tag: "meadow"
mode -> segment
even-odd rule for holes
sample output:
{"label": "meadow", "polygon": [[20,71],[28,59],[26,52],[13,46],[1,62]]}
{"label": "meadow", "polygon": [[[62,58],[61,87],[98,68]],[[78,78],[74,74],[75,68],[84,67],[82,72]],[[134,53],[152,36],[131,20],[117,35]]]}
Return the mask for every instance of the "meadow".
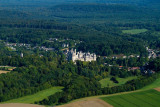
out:
{"label": "meadow", "polygon": [[47,89],[36,93],[32,95],[25,96],[20,98],[15,99],[4,102],[2,103],[29,103],[30,104],[36,102],[34,101],[39,101],[44,99],[51,95],[52,95],[57,92],[61,92],[63,88],[64,87],[53,87],[48,89]]}
{"label": "meadow", "polygon": [[121,85],[126,83],[127,81],[132,80],[138,78],[135,76],[131,77],[125,78],[115,78],[117,79],[119,83],[114,83],[114,82],[109,79],[111,78],[106,78],[99,81],[101,85],[102,88],[110,86],[108,87],[111,87]]}
{"label": "meadow", "polygon": [[143,107],[152,107],[152,106],[156,107],[160,107],[159,99],[160,95],[160,92],[157,91],[153,89],[149,90],[143,91],[131,93],[119,95],[110,96],[106,97],[103,98],[103,96],[101,99],[114,106],[115,107],[122,107],[120,106],[127,107],[141,107],[143,104]]}
{"label": "meadow", "polygon": [[149,30],[145,29],[132,29],[130,30],[122,30],[123,33],[130,34],[136,34],[143,33]]}
{"label": "meadow", "polygon": [[156,88],[160,87],[160,78],[158,79],[151,84],[146,86],[141,89],[142,90],[146,90]]}

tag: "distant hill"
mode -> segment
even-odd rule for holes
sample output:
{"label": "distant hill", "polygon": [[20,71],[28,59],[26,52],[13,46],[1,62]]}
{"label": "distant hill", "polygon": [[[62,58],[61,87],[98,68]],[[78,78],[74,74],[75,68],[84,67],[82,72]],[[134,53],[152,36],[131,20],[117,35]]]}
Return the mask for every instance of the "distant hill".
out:
{"label": "distant hill", "polygon": [[0,2],[13,2],[11,3],[16,2],[28,2],[26,1],[31,2],[46,2],[44,1],[49,2],[88,2],[92,3],[90,2],[94,3],[92,2],[101,3],[143,3],[156,2],[160,2],[159,0],[0,0]]}
{"label": "distant hill", "polygon": [[67,4],[82,3],[91,3],[106,4],[120,4],[127,5],[125,4],[140,6],[145,7],[147,8],[160,10],[160,0],[0,0],[0,7],[2,6],[6,6],[11,5],[9,6],[18,5],[22,5],[26,6],[31,5],[36,7],[37,6],[48,6],[48,7],[50,6],[62,4]]}
{"label": "distant hill", "polygon": [[69,19],[73,18],[71,19],[76,18],[75,22],[78,19],[87,19],[92,18],[97,19],[97,18],[102,20],[103,19],[108,21],[109,22],[114,21],[125,20],[139,21],[144,20],[148,20],[153,19],[151,20],[156,20],[159,18],[160,8],[160,1],[158,0],[108,0],[0,0],[0,18],[8,18],[6,17],[15,18],[26,18],[24,19],[30,18],[47,19],[51,19],[55,18],[62,21],[67,19],[67,21],[74,21]]}
{"label": "distant hill", "polygon": [[158,0],[0,0],[0,3],[3,4],[41,4],[45,5],[43,4],[54,3],[62,3],[60,4],[67,3],[111,3],[126,4],[133,4],[142,5],[155,4],[160,3],[160,1]]}
{"label": "distant hill", "polygon": [[17,19],[22,18],[26,18],[30,17],[30,15],[23,12],[16,11],[8,10],[2,10],[4,9],[0,10],[0,18],[6,18],[4,19],[11,18],[16,18]]}
{"label": "distant hill", "polygon": [[158,18],[155,18],[159,16],[157,10],[156,11],[152,9],[144,7],[145,6],[140,6],[128,4],[108,4],[90,3],[75,3],[73,4],[64,4],[53,6],[50,9],[49,7],[51,14],[52,15],[59,18],[91,18],[93,19],[98,18],[107,20],[110,19],[109,21],[117,21],[121,20],[121,21],[126,19],[129,20],[136,20],[141,21],[139,20],[149,19],[151,16],[153,20]]}
{"label": "distant hill", "polygon": [[133,11],[138,11],[138,9],[130,5],[112,4],[108,5],[104,4],[68,4],[64,5],[58,5],[51,8],[51,10],[58,12],[66,11],[70,11],[83,12],[118,12]]}

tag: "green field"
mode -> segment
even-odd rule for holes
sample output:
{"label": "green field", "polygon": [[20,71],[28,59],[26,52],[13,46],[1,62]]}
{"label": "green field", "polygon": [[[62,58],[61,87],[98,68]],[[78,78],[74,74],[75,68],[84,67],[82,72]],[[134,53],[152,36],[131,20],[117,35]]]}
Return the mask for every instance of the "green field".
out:
{"label": "green field", "polygon": [[160,87],[160,78],[158,79],[151,84],[139,90],[139,92],[133,92],[125,94],[112,95],[112,96],[103,97],[99,98],[114,106],[115,107],[121,107],[119,106],[128,107],[134,107],[139,106],[137,107],[142,107],[143,104],[143,107],[152,107],[152,106],[156,107],[160,107],[159,99],[160,97],[160,92],[157,91],[152,88],[156,88]]}
{"label": "green field", "polygon": [[121,31],[124,33],[131,34],[136,34],[143,33],[149,30],[145,29],[133,29],[131,30],[125,30]]}
{"label": "green field", "polygon": [[54,87],[47,89],[39,92],[35,94],[26,96],[16,99],[10,100],[2,103],[34,103],[35,101],[39,101],[44,99],[51,95],[55,94],[54,93],[62,91],[63,87]]}
{"label": "green field", "polygon": [[156,88],[160,87],[160,78],[158,79],[151,84],[146,86],[140,90],[146,90]]}
{"label": "green field", "polygon": [[160,107],[160,101],[159,103],[160,99],[159,101],[160,96],[160,92],[157,91],[153,89],[145,91],[131,93],[119,95],[110,96],[102,98],[101,99],[114,106],[115,107],[123,107],[121,106],[126,107]]}
{"label": "green field", "polygon": [[102,88],[110,86],[109,87],[120,85],[125,84],[127,81],[132,80],[138,77],[134,76],[134,77],[122,78],[117,78],[117,79],[119,83],[114,83],[114,82],[109,79],[111,78],[106,78],[99,81],[101,84],[101,86]]}
{"label": "green field", "polygon": [[[133,95],[134,96],[137,96],[137,98],[135,98],[134,100],[133,98],[133,101],[135,104],[136,100],[135,99],[137,99],[140,101],[138,101],[137,102],[138,102],[138,105],[142,99],[143,100],[144,99],[144,100],[148,98],[148,97],[153,98],[153,99],[157,97],[156,93],[157,95],[158,93],[158,98],[160,98],[160,92],[157,91],[152,88],[156,88],[160,87],[160,78],[158,79],[151,84],[139,90],[127,92],[118,93],[107,95],[103,95],[95,96],[87,97],[79,99],[74,100],[69,103],[73,103],[77,101],[81,101],[85,100],[86,102],[86,100],[97,99],[95,98],[101,99],[114,106],[121,107],[121,104],[120,104],[116,102],[121,102],[125,105],[122,106],[126,107],[134,107],[136,106],[133,104],[131,104],[131,106],[130,105],[130,103],[131,102],[132,102]],[[124,96],[130,100],[130,102],[128,102],[124,101],[123,98]],[[155,103],[158,103],[154,101],[152,100],[150,101],[149,102],[153,101],[153,103],[157,104]],[[140,100],[138,99],[138,98],[140,98],[141,97],[145,97]],[[105,79],[103,79],[103,81],[106,80],[110,80],[107,78]],[[159,104],[154,107],[159,107],[160,103]],[[144,107],[150,107],[148,104],[147,106],[142,106]],[[135,77],[130,77],[127,79],[131,78],[134,79],[132,78],[137,78]],[[130,99],[126,96],[132,97]],[[141,105],[140,105],[137,106],[142,107]],[[142,103],[143,105],[144,101]],[[145,95],[143,96],[140,95]],[[147,101],[148,103],[148,100],[146,100]],[[122,99],[121,97],[122,95]],[[114,101],[115,100],[117,101]]]}

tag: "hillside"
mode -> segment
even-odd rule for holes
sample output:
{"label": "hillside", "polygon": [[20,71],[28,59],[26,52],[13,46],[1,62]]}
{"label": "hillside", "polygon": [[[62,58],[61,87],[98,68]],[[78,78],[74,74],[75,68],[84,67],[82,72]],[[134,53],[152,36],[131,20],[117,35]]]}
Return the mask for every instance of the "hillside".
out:
{"label": "hillside", "polygon": [[55,94],[57,92],[61,92],[63,88],[64,87],[53,87],[42,91],[40,91],[32,95],[24,96],[26,97],[21,97],[17,99],[10,100],[5,102],[3,102],[3,104],[6,103],[24,103],[33,104],[37,101],[43,100],[44,99],[51,95]]}
{"label": "hillside", "polygon": [[22,19],[27,19],[54,20],[52,19],[57,20],[61,22],[69,22],[83,24],[87,22],[88,23],[94,23],[92,22],[101,23],[108,22],[106,23],[125,22],[129,22],[127,23],[134,22],[143,22],[150,21],[155,22],[160,17],[159,14],[160,10],[159,9],[160,5],[159,1],[155,0],[154,1],[148,0],[143,1],[139,0],[133,1],[134,0],[129,1],[127,0],[102,0],[104,1],[98,0],[90,0],[86,1],[82,0],[70,0],[66,1],[62,0],[59,1],[55,0],[5,0],[1,0],[0,9],[0,15],[2,18],[7,17],[7,18]]}
{"label": "hillside", "polygon": [[[99,106],[100,107],[117,107],[122,106],[129,107],[133,106],[133,107],[137,106],[141,106],[141,104],[146,105],[144,106],[149,107],[154,105],[155,107],[159,107],[159,102],[158,98],[160,97],[160,92],[157,91],[152,88],[156,88],[160,87],[160,79],[157,79],[156,81],[149,85],[141,89],[136,91],[120,93],[109,95],[105,95],[89,97],[84,98],[75,100],[70,102],[69,104],[65,104],[61,106],[57,106],[60,107],[75,107],[73,106],[82,107],[93,107],[98,104]],[[147,101],[151,103],[149,103],[145,102]],[[106,101],[106,103],[102,102],[105,101]],[[101,101],[102,99],[104,101]],[[131,102],[134,101],[133,103]],[[100,98],[101,100],[99,100]],[[150,99],[151,98],[153,99]]]}
{"label": "hillside", "polygon": [[159,101],[160,93],[160,92],[157,91],[152,89],[152,90],[143,91],[137,92],[128,93],[116,95],[112,95],[104,97],[103,95],[103,97],[95,98],[96,97],[90,98],[82,99],[71,103],[60,106],[57,107],[121,107],[119,106],[128,107],[138,107],[136,106],[141,107],[139,106],[144,105],[146,107],[152,107],[150,106],[159,107],[160,105]]}
{"label": "hillside", "polygon": [[115,5],[109,4],[111,5],[107,4],[109,5],[105,4],[69,4],[65,5],[59,5],[55,6],[52,8],[50,8],[54,11],[60,11],[58,12],[65,11],[70,11],[83,12],[87,12],[85,13],[92,12],[100,12],[104,13],[102,12],[108,12],[106,13],[111,12],[120,12],[135,11],[139,11],[138,9],[133,6],[129,5],[122,5],[118,4],[120,5],[116,4]]}
{"label": "hillside", "polygon": [[[160,20],[160,2],[156,0],[78,0],[0,0],[0,64],[1,68],[0,75],[0,103],[32,103],[51,106],[65,104],[69,102],[80,101],[77,106],[99,106],[110,106],[114,105],[112,100],[119,101],[123,106],[126,102],[127,105],[137,106],[131,102],[132,99],[140,105],[139,99],[147,106],[146,102],[141,100],[140,98],[153,97],[153,106],[158,105],[159,92],[154,90],[154,88],[160,87]],[[11,71],[5,72],[8,69],[4,67],[15,67]],[[100,99],[103,97],[104,101]]]}
{"label": "hillside", "polygon": [[45,2],[50,2],[54,3],[55,2],[63,3],[67,2],[65,3],[71,2],[72,3],[79,2],[83,3],[81,2],[86,3],[91,3],[89,2],[96,3],[134,3],[138,4],[142,3],[140,4],[144,3],[142,4],[151,3],[155,3],[155,2],[159,3],[159,0],[144,0],[146,1],[138,0],[129,0],[131,1],[125,0],[57,0],[59,1],[55,0],[7,0],[3,1],[5,0],[0,0],[0,2],[4,3],[8,3],[6,2],[11,3],[15,3],[19,2],[23,3],[30,2],[34,3],[38,2],[42,2],[47,1]]}

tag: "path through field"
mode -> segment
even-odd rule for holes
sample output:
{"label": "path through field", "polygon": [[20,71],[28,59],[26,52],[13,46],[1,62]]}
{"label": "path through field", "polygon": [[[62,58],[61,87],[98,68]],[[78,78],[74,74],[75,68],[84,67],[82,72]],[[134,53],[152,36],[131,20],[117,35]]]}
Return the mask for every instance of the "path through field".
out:
{"label": "path through field", "polygon": [[156,88],[154,89],[160,92],[160,86],[159,88]]}
{"label": "path through field", "polygon": [[65,105],[59,106],[57,107],[113,107],[113,106],[100,99],[88,99],[90,100],[79,101],[71,103]]}
{"label": "path through field", "polygon": [[43,106],[31,104],[26,104],[14,103],[10,103],[8,104],[0,104],[0,107],[45,107]]}
{"label": "path through field", "polygon": [[6,71],[0,70],[0,74],[5,73],[7,73],[11,71]]}

